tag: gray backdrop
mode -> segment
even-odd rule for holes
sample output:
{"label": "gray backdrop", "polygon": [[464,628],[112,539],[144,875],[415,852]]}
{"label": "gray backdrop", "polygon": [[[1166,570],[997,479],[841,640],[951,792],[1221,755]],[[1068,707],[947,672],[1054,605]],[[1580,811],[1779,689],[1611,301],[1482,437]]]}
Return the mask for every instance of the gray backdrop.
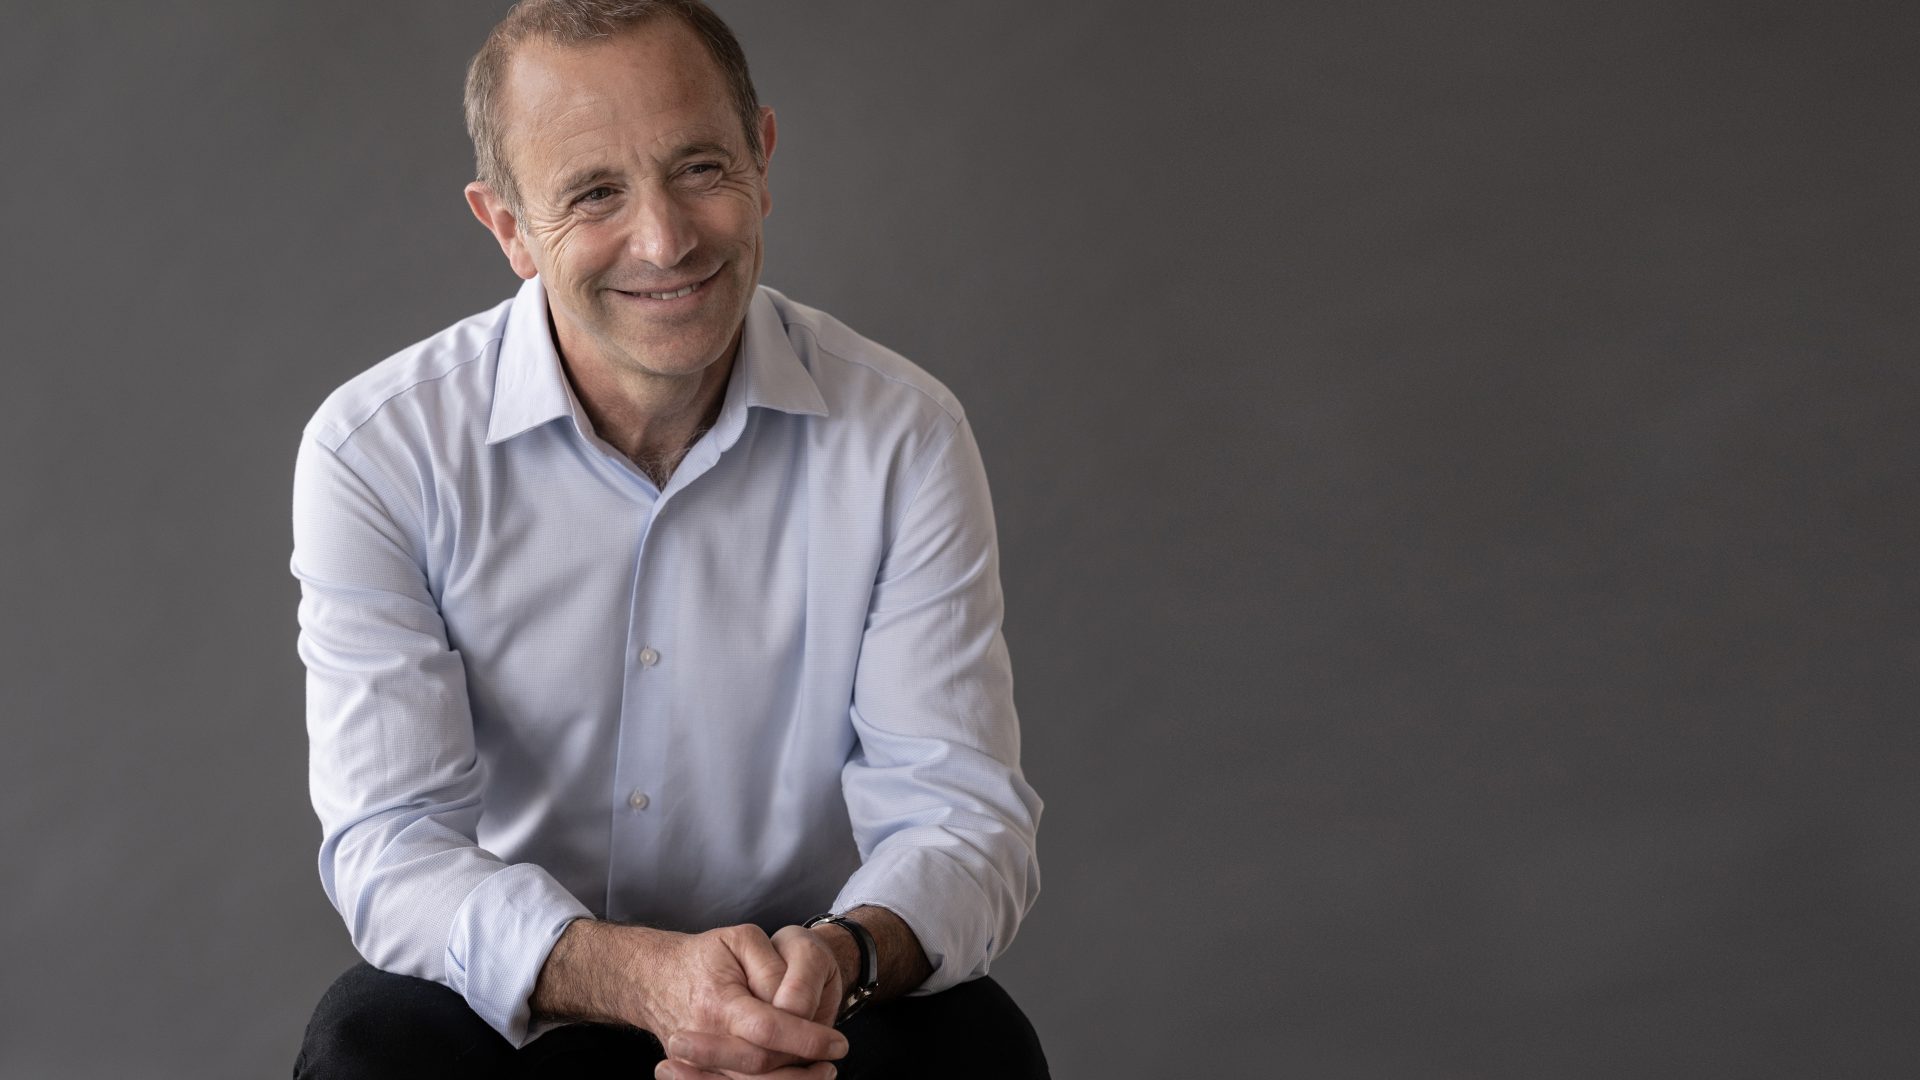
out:
{"label": "gray backdrop", "polygon": [[[1045,799],[1042,900],[996,972],[1029,1010],[1061,1076],[1612,1077],[1912,1076],[1920,1059],[1920,799],[1916,799],[1915,372],[1915,18],[1896,3],[1304,4],[727,0],[780,127],[766,280],[921,361],[968,403],[996,490],[1028,772]],[[310,1006],[353,954],[316,881],[288,550],[288,483],[298,429],[330,388],[389,353],[507,295],[516,282],[459,198],[471,164],[458,117],[458,81],[498,2],[22,3],[0,36],[5,168],[4,566],[0,1076],[285,1076]]]}

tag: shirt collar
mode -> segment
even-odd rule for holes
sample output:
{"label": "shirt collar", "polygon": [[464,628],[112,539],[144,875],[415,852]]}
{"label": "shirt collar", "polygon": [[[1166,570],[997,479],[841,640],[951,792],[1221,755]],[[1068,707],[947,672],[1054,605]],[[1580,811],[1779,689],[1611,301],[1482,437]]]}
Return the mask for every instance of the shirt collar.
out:
{"label": "shirt collar", "polygon": [[[502,340],[487,434],[487,445],[500,443],[557,418],[572,417],[583,431],[591,429],[586,416],[574,414],[577,407],[554,344],[544,288],[537,276],[524,282],[510,307]],[[715,427],[721,446],[731,445],[744,427],[748,409],[758,406],[796,414],[828,416],[828,409],[816,383],[793,347],[779,313],[765,289],[757,289],[747,314],[740,347]]]}
{"label": "shirt collar", "polygon": [[544,290],[537,276],[524,282],[510,307],[501,344],[487,433],[487,445],[497,444],[547,422],[573,414],[573,401],[552,336]]}

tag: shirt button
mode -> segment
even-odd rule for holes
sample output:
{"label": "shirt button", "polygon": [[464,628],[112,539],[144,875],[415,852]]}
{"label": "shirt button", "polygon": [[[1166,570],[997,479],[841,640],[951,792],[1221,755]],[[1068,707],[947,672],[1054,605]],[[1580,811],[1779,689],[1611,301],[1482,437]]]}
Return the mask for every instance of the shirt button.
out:
{"label": "shirt button", "polygon": [[628,801],[630,807],[637,811],[645,810],[650,802],[648,794],[636,788],[630,795]]}
{"label": "shirt button", "polygon": [[643,667],[651,667],[658,663],[661,657],[659,652],[650,647],[642,649],[639,654],[639,658],[640,662]]}

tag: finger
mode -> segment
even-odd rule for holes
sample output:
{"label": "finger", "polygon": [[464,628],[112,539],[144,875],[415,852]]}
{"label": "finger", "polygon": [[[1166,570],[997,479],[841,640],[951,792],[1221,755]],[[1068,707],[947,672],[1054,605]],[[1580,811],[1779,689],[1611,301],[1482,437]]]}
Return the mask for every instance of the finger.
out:
{"label": "finger", "polygon": [[837,1067],[830,1063],[822,1062],[810,1065],[785,1067],[766,1074],[746,1074],[731,1072],[723,1073],[727,1080],[832,1080],[837,1074]]}
{"label": "finger", "polygon": [[840,987],[839,974],[837,969],[823,994],[812,1018],[815,1022],[828,1026],[834,1026],[844,994]]}
{"label": "finger", "polygon": [[665,1047],[670,1058],[706,1070],[724,1070],[748,1074],[763,1074],[786,1066],[806,1063],[792,1055],[773,1051],[731,1035],[685,1031],[672,1035]]}
{"label": "finger", "polygon": [[837,981],[838,965],[829,949],[811,931],[795,926],[788,926],[776,933],[771,940],[787,965],[786,973],[771,1000],[775,1007],[802,1017],[817,1018],[823,994],[831,981]]}
{"label": "finger", "polygon": [[717,1072],[699,1068],[682,1061],[664,1060],[655,1067],[655,1080],[833,1080],[838,1070],[832,1063],[825,1062],[781,1067],[766,1073],[750,1074],[727,1070]]}
{"label": "finger", "polygon": [[847,1051],[847,1039],[832,1027],[779,1010],[765,1002],[743,995],[728,1004],[726,1033],[775,1052],[790,1054],[803,1060],[816,1061],[842,1058]]}
{"label": "finger", "polygon": [[657,1080],[731,1080],[727,1074],[704,1070],[684,1062],[664,1060],[656,1065],[654,1075]]}
{"label": "finger", "polygon": [[755,926],[746,925],[732,928],[732,932],[724,939],[732,949],[748,981],[748,987],[754,996],[764,1002],[770,1002],[779,988],[786,971],[786,963],[764,932]]}
{"label": "finger", "polygon": [[811,1018],[816,1022],[830,1027],[834,1026],[844,997],[844,990],[841,973],[836,959],[832,964],[828,979],[820,994],[815,1010]]}

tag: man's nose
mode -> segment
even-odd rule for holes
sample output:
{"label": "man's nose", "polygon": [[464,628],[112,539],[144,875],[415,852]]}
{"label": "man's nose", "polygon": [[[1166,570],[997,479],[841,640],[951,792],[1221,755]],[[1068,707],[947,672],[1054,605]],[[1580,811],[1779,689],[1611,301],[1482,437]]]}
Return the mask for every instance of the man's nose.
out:
{"label": "man's nose", "polygon": [[656,191],[645,192],[636,202],[634,225],[630,242],[632,253],[641,259],[663,270],[675,267],[697,245],[697,236],[690,217],[678,199],[669,191]]}

